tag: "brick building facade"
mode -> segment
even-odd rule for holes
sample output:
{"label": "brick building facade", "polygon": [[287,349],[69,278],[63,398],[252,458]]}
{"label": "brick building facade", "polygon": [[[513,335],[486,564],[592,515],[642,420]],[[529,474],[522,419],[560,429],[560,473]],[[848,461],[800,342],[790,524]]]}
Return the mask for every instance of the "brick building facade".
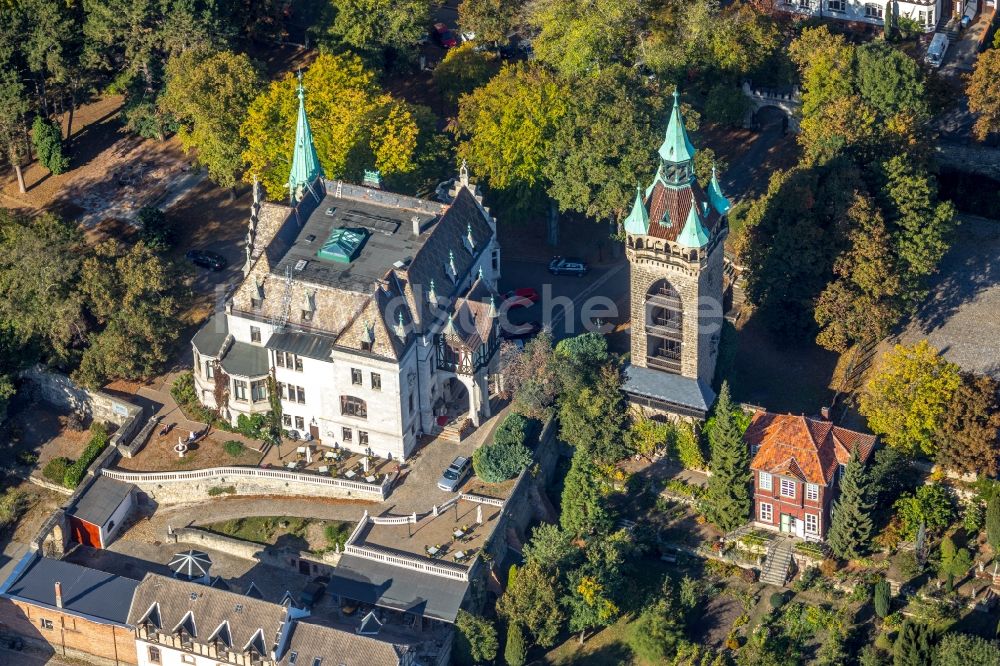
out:
{"label": "brick building facade", "polygon": [[839,490],[838,482],[856,445],[863,463],[871,457],[875,441],[875,436],[839,427],[826,420],[757,411],[743,438],[751,450],[754,496],[753,505],[753,523],[758,526],[811,540],[821,540],[829,527],[832,504]]}

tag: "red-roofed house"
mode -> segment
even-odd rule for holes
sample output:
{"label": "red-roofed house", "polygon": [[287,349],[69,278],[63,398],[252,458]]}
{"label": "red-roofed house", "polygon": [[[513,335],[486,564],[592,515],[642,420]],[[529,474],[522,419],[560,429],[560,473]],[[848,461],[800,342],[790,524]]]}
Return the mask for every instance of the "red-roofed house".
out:
{"label": "red-roofed house", "polygon": [[864,462],[869,460],[875,444],[875,436],[839,427],[828,421],[808,417],[757,411],[743,438],[751,448],[754,493],[753,522],[758,526],[813,540],[823,539],[829,526],[831,507],[838,491],[838,482],[856,445]]}

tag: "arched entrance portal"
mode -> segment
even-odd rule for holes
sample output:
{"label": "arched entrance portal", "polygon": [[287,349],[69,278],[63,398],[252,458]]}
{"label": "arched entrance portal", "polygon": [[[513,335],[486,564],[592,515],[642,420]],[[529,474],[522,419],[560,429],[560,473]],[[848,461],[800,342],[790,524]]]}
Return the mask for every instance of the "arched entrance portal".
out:
{"label": "arched entrance portal", "polygon": [[438,420],[438,425],[443,425],[456,421],[460,421],[470,416],[470,395],[467,386],[455,377],[450,377],[443,385],[442,396],[435,410],[435,415]]}

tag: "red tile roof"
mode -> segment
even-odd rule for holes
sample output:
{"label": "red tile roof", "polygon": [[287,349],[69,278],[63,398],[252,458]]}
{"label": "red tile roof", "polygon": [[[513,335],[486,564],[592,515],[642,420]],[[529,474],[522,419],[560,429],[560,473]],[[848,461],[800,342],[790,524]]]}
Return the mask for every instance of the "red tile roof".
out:
{"label": "red tile roof", "polygon": [[858,432],[837,426],[828,421],[787,414],[776,414],[761,410],[756,412],[744,436],[744,440],[748,445],[757,447],[757,452],[750,465],[753,470],[762,471],[794,477],[806,482],[826,485],[831,481],[839,464],[847,464],[854,446],[858,447],[862,460],[867,461],[874,447],[875,439],[873,435]]}
{"label": "red tile roof", "polygon": [[[708,197],[696,181],[690,187],[678,188],[667,187],[657,179],[646,203],[649,213],[649,235],[671,241],[675,241],[688,217],[692,202],[696,202],[700,210],[704,210]],[[705,228],[712,232],[721,216],[709,205],[709,216],[701,215]],[[671,225],[666,227],[660,224],[665,211],[668,215]]]}

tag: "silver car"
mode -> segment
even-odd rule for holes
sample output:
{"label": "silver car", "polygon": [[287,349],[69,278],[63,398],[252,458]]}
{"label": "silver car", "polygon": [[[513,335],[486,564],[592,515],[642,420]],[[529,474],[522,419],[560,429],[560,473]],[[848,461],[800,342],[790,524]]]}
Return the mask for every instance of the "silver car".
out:
{"label": "silver car", "polygon": [[469,458],[463,457],[456,457],[445,471],[437,484],[438,488],[446,492],[455,492],[468,475],[471,467]]}

